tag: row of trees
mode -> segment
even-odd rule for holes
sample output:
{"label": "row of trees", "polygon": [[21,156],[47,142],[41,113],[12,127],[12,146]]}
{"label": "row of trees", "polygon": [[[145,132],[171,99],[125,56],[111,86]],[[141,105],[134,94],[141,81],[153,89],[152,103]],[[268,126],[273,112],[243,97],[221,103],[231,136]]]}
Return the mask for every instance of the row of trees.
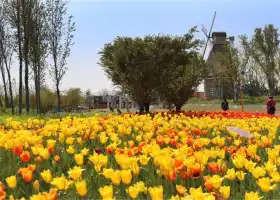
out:
{"label": "row of trees", "polygon": [[[30,110],[30,100],[31,96],[30,91],[30,86],[34,84],[35,88],[35,103],[37,112],[40,113],[41,109],[42,88],[48,75],[50,75],[55,86],[57,101],[57,107],[60,111],[61,101],[60,88],[61,82],[67,70],[66,61],[70,54],[70,48],[73,44],[73,33],[75,30],[75,25],[73,21],[73,17],[67,15],[67,4],[65,0],[4,0],[3,6],[0,11],[0,66],[3,83],[5,100],[5,108],[11,108],[13,114],[15,112],[14,91],[12,85],[11,66],[18,66],[19,77],[18,78],[18,113],[21,115],[24,101],[27,114]],[[25,94],[25,100],[23,100],[23,94]]]}
{"label": "row of trees", "polygon": [[122,91],[129,95],[140,107],[140,112],[149,111],[149,106],[153,101],[160,100],[176,106],[176,110],[180,110],[183,105],[189,98],[199,84],[206,73],[206,64],[199,52],[203,42],[193,36],[197,31],[195,26],[189,32],[182,36],[160,35],[149,35],[142,38],[138,37],[134,38],[128,37],[117,37],[113,42],[106,44],[100,52],[100,64],[108,76],[114,84],[120,87]]}
{"label": "row of trees", "polygon": [[[87,99],[93,97],[92,93],[89,91],[84,92],[79,88],[71,88],[65,91],[61,91],[60,98],[61,96],[61,110],[68,111],[70,111],[78,106],[83,105],[91,106],[93,102],[87,102]],[[41,89],[40,94],[41,98],[40,105],[40,112],[43,113],[52,112],[56,112],[57,102],[57,96],[56,92],[48,88],[43,86]],[[30,89],[30,112],[34,113],[35,111],[36,113],[36,93],[35,89]],[[19,95],[15,93],[13,100],[16,106],[19,102]],[[24,88],[22,105],[25,107],[26,105],[26,101],[25,88]],[[11,109],[5,109],[4,112],[7,113],[11,112]],[[4,100],[4,96],[0,99],[0,100]],[[15,108],[15,112],[17,112],[17,108]]]}
{"label": "row of trees", "polygon": [[271,95],[280,95],[280,85],[278,84],[280,79],[280,39],[279,30],[270,24],[262,28],[256,28],[252,37],[250,38],[245,35],[240,35],[238,41],[233,45],[228,46],[228,52],[220,55],[220,60],[221,64],[216,70],[215,76],[222,77],[226,74],[232,74],[235,82],[239,82],[243,75],[243,82],[245,85],[245,91],[249,96],[267,95],[268,93]]}
{"label": "row of trees", "polygon": [[113,42],[106,44],[100,53],[100,64],[113,83],[121,88],[125,93],[129,95],[139,104],[141,112],[149,110],[150,103],[157,100],[164,101],[169,104],[174,104],[179,111],[184,103],[185,103],[204,77],[209,75],[210,69],[212,75],[225,81],[230,81],[231,87],[234,87],[232,91],[236,91],[236,85],[244,86],[247,94],[251,96],[263,95],[269,93],[273,95],[279,94],[280,90],[279,80],[280,78],[280,41],[279,32],[277,28],[270,24],[262,28],[256,28],[253,35],[250,39],[245,35],[241,35],[236,43],[227,43],[223,52],[218,55],[216,60],[219,64],[213,69],[205,63],[199,52],[203,41],[193,38],[197,28],[192,28],[188,33],[182,36],[158,35],[149,35],[142,38],[120,37],[116,38]]}

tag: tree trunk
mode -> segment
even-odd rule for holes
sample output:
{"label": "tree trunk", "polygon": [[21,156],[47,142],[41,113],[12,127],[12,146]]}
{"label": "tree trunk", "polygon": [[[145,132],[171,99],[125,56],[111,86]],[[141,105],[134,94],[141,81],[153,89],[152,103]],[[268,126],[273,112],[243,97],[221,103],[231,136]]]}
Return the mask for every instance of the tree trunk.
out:
{"label": "tree trunk", "polygon": [[22,75],[23,64],[22,49],[21,30],[20,25],[20,5],[19,0],[17,0],[17,32],[18,43],[19,59],[19,106],[19,114],[22,114],[22,100],[23,92]]}
{"label": "tree trunk", "polygon": [[14,111],[13,93],[12,84],[10,71],[8,70],[7,69],[8,79],[9,88],[10,98],[10,106],[12,110],[12,114],[16,113]]}
{"label": "tree trunk", "polygon": [[145,105],[145,112],[148,113],[149,113],[150,104],[149,103],[145,103],[144,107]]}
{"label": "tree trunk", "polygon": [[139,112],[140,115],[144,114],[145,106],[143,104],[139,104],[140,111]]}
{"label": "tree trunk", "polygon": [[1,95],[0,98],[0,106],[3,111],[3,104],[1,99]]}
{"label": "tree trunk", "polygon": [[60,112],[61,106],[61,98],[60,93],[59,86],[57,83],[56,87],[57,99],[57,112]]}
{"label": "tree trunk", "polygon": [[182,110],[182,104],[178,103],[175,104],[176,110],[176,112],[181,112]]}
{"label": "tree trunk", "polygon": [[5,102],[5,106],[6,108],[10,108],[9,103],[8,95],[7,91],[7,87],[5,75],[4,67],[2,65],[1,67],[1,71],[3,83],[4,88]]}
{"label": "tree trunk", "polygon": [[38,65],[37,70],[37,75],[36,79],[37,77],[36,83],[37,81],[36,86],[37,84],[36,93],[36,104],[37,114],[40,114],[41,112],[41,108],[40,93],[40,88],[41,90],[40,85],[40,72],[39,68],[40,68]]}
{"label": "tree trunk", "polygon": [[[38,106],[38,99],[39,101],[38,96],[38,80],[37,65],[35,61],[34,60],[33,65],[34,78],[35,92],[35,98],[36,108],[36,112],[38,115],[38,109],[39,111]],[[36,60],[36,58],[33,59]]]}
{"label": "tree trunk", "polygon": [[29,87],[29,73],[27,56],[25,56],[25,89],[26,95],[25,93],[26,97],[26,112],[29,113],[30,111],[30,102]]}
{"label": "tree trunk", "polygon": [[28,58],[29,50],[29,32],[28,27],[30,11],[29,10],[31,5],[26,5],[26,3],[22,0],[23,16],[23,21],[24,39],[23,43],[24,47],[24,55],[25,73],[25,91],[26,103],[25,101],[26,108],[26,112],[29,113],[30,111],[30,103],[29,84],[29,62]]}

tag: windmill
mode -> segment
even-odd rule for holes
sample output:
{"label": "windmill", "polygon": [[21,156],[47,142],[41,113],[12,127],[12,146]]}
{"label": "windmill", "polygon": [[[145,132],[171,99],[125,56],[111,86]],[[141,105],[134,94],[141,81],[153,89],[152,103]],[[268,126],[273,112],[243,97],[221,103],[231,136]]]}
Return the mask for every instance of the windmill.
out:
{"label": "windmill", "polygon": [[212,21],[211,28],[210,26],[209,34],[206,27],[202,24],[202,31],[205,35],[207,39],[203,53],[203,58],[204,58],[209,41],[212,45],[212,43],[211,36],[213,27],[215,22],[216,16],[216,12],[215,10],[214,15]]}

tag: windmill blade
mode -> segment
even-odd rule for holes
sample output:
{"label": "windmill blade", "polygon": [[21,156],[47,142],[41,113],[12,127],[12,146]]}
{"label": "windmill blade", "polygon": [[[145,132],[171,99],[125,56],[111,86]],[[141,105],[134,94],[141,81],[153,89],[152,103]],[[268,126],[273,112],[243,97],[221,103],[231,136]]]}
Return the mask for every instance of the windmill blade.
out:
{"label": "windmill blade", "polygon": [[203,23],[202,25],[202,32],[206,35],[204,36],[208,37],[208,33],[207,29]]}
{"label": "windmill blade", "polygon": [[211,25],[210,30],[208,34],[206,43],[203,54],[203,58],[204,58],[208,44],[209,40],[211,41],[212,44],[212,40],[210,40],[212,31],[215,21],[216,17],[216,12],[215,10],[214,15]]}
{"label": "windmill blade", "polygon": [[216,16],[216,12],[215,10],[214,15],[210,29],[209,34],[209,39],[211,36],[212,30],[215,22]]}
{"label": "windmill blade", "polygon": [[208,44],[209,40],[209,37],[207,37],[207,39],[204,50],[203,54],[203,58],[204,58]]}

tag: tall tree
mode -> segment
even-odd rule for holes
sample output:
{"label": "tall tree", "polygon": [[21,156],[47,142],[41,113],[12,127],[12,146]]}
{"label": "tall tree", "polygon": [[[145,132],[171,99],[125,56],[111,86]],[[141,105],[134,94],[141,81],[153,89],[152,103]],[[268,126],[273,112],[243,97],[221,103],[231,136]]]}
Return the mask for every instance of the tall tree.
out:
{"label": "tall tree", "polygon": [[33,72],[33,76],[35,88],[36,108],[37,113],[40,113],[41,103],[41,94],[40,96],[41,86],[45,79],[46,63],[46,59],[48,55],[48,46],[47,33],[48,33],[46,21],[46,9],[44,3],[41,1],[37,0],[35,3],[32,21],[30,28],[31,30],[31,34],[32,40],[30,40],[30,47],[31,67]]}
{"label": "tall tree", "polygon": [[66,60],[70,54],[70,48],[73,44],[73,37],[74,37],[73,33],[75,30],[75,24],[73,21],[73,16],[68,17],[67,23],[65,23],[67,15],[67,4],[65,0],[46,0],[47,12],[48,31],[49,41],[49,47],[53,62],[53,65],[51,66],[50,73],[53,79],[56,88],[57,100],[57,108],[60,112],[61,100],[61,94],[60,88],[61,82],[67,70],[66,64],[67,64]]}
{"label": "tall tree", "polygon": [[17,49],[19,64],[19,101],[18,99],[19,114],[22,114],[22,107],[23,87],[22,77],[23,73],[23,48],[23,42],[22,23],[22,3],[25,3],[20,0],[8,0],[5,6],[6,12],[7,10],[8,17],[10,24],[15,31],[15,33],[14,33],[17,45]]}
{"label": "tall tree", "polygon": [[[0,21],[0,59],[2,56],[3,62],[1,68],[2,77],[3,77],[5,95],[5,99],[6,107],[11,108],[12,110],[12,114],[14,114],[13,92],[12,86],[11,73],[11,68],[12,58],[14,50],[13,38],[10,34],[10,28],[8,24],[7,24],[5,20]],[[8,83],[9,89],[10,103],[8,99],[6,84],[5,73],[7,73]]]}
{"label": "tall tree", "polygon": [[255,44],[253,39],[254,38],[250,39],[245,35],[240,35],[239,38],[240,45],[238,49],[239,50],[239,54],[238,56],[241,61],[241,68],[245,73],[245,77],[244,75],[245,82],[248,86],[248,95],[253,96],[263,95],[267,92],[265,86],[267,82],[262,69],[259,64],[258,64],[254,58],[254,52]]}
{"label": "tall tree", "polygon": [[0,57],[0,69],[2,77],[3,85],[4,92],[5,104],[5,108],[9,108],[9,102],[7,89],[6,76],[5,68],[4,59],[2,55]]}
{"label": "tall tree", "polygon": [[146,104],[146,106],[152,101],[155,79],[155,69],[157,69],[157,65],[152,65],[153,50],[157,51],[156,50],[157,46],[154,46],[154,36],[147,36],[144,38],[118,37],[111,43],[106,44],[100,53],[101,56],[100,63],[106,73],[115,85],[119,86],[128,94],[135,100],[140,107],[140,112],[143,113]]}
{"label": "tall tree", "polygon": [[[132,99],[140,106],[140,112],[143,113],[144,109],[148,112],[150,103],[157,99],[157,93],[163,95],[166,85],[172,82],[175,84],[175,79],[182,78],[181,73],[177,73],[180,66],[185,66],[191,62],[191,55],[195,55],[198,53],[193,51],[198,49],[201,42],[200,40],[194,40],[194,32],[196,32],[196,28],[192,28],[188,33],[182,36],[159,35],[147,36],[143,38],[118,37],[111,43],[106,44],[100,53],[101,56],[100,63],[105,72],[115,85],[120,86],[125,94],[129,94]],[[189,84],[186,88],[192,89],[193,85]]]}
{"label": "tall tree", "polygon": [[[168,75],[168,81],[164,80],[161,84],[160,88],[158,90],[159,95],[163,101],[167,102],[169,104],[167,105],[174,104],[177,111],[181,111],[182,107],[188,100],[191,96],[207,73],[206,68],[206,64],[202,56],[197,53],[189,56],[189,60],[187,64],[173,67],[174,71]],[[166,77],[165,75],[161,78]]]}
{"label": "tall tree", "polygon": [[31,30],[32,22],[33,22],[32,17],[34,17],[34,14],[35,6],[38,0],[21,0],[21,11],[22,9],[21,16],[21,24],[23,35],[23,52],[24,66],[25,68],[24,73],[25,93],[26,101],[25,99],[26,112],[28,113],[30,110],[30,103],[29,84],[29,71],[30,57],[29,59],[30,51],[30,45],[32,29]]}
{"label": "tall tree", "polygon": [[272,24],[268,24],[270,25],[267,25],[263,28],[256,28],[255,31],[253,38],[254,45],[253,52],[253,57],[254,59],[261,68],[267,80],[267,84],[271,95],[275,95],[277,92],[277,86],[279,75],[279,43],[280,45],[279,34],[277,27],[276,29]]}
{"label": "tall tree", "polygon": [[[6,49],[2,49],[4,48],[4,44],[3,44],[6,39],[3,34],[5,26],[8,24],[4,22],[6,21],[5,17],[5,8],[3,3],[0,8],[0,66],[3,83],[4,90],[5,102],[5,107],[7,108],[9,107],[9,103],[7,89],[5,69],[4,64],[6,60]],[[2,103],[1,101],[1,105],[2,107]]]}

